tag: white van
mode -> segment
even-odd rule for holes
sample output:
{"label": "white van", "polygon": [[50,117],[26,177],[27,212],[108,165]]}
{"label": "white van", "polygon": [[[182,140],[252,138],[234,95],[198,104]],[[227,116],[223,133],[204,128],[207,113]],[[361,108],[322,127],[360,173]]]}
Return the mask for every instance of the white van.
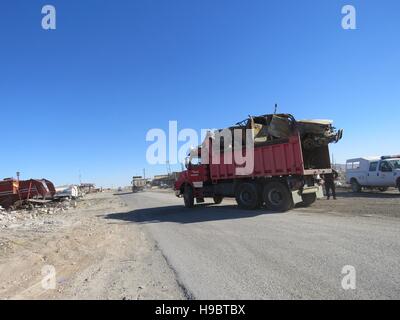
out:
{"label": "white van", "polygon": [[346,182],[350,184],[353,192],[360,192],[364,188],[377,188],[381,191],[385,191],[390,187],[396,187],[400,189],[400,155],[396,156],[368,157],[352,159],[346,161]]}

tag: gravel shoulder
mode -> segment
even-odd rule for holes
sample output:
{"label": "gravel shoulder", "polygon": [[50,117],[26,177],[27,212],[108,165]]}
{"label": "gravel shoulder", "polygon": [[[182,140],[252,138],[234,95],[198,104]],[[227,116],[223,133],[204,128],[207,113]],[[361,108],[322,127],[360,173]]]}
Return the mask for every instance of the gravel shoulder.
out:
{"label": "gravel shoulder", "polygon": [[[125,203],[111,193],[101,193],[87,196],[84,200],[78,202],[77,207],[54,215],[45,214],[34,217],[19,217],[0,230],[0,299],[155,299],[183,299],[184,295],[165,259],[153,240],[148,235],[142,226],[104,219],[105,216],[116,212],[121,213],[129,211]],[[43,278],[42,267],[54,266],[56,274],[56,289],[43,290],[42,282]]]}

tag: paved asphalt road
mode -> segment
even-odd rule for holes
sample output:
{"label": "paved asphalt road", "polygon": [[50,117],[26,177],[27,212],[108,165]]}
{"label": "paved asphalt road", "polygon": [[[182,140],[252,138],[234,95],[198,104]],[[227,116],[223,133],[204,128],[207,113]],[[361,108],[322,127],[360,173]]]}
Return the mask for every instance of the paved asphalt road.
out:
{"label": "paved asphalt road", "polygon": [[[233,200],[224,200],[221,205],[201,205],[193,209],[184,209],[182,200],[169,193],[157,192],[146,192],[142,193],[120,195],[133,211],[123,214],[111,214],[108,219],[123,219],[129,223],[143,223],[151,236],[155,239],[171,267],[175,271],[177,279],[186,291],[188,297],[198,299],[385,299],[400,299],[400,219],[396,217],[353,215],[347,215],[340,212],[328,212],[318,209],[298,209],[285,213],[273,213],[265,210],[247,211],[238,209]],[[342,268],[346,265],[354,266],[356,271],[356,290],[342,290]]]}

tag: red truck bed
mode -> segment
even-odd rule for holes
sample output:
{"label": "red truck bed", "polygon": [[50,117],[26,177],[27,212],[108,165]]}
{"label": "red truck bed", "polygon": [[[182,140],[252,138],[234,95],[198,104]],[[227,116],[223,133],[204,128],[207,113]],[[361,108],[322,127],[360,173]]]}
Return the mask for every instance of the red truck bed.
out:
{"label": "red truck bed", "polygon": [[[301,142],[299,134],[294,134],[284,142],[275,143],[254,148],[254,169],[251,176],[256,177],[291,175],[301,175],[320,174],[329,171],[330,166],[329,159],[329,150],[322,147],[319,151],[319,156],[326,159],[321,164],[320,168],[315,168],[305,169]],[[243,178],[248,178],[250,175],[236,175],[236,169],[244,166],[234,163],[237,157],[233,156],[233,164],[224,164],[224,154],[220,155],[220,164],[210,164],[210,176],[213,181],[228,179]],[[329,163],[323,163],[327,161]]]}

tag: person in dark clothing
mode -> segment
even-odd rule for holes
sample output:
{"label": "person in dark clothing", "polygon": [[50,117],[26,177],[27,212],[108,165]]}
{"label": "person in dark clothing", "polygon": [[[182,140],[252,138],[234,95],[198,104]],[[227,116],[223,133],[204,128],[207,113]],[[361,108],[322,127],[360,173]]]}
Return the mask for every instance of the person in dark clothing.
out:
{"label": "person in dark clothing", "polygon": [[338,177],[338,174],[336,170],[332,169],[332,173],[325,174],[324,173],[323,178],[325,182],[325,187],[327,199],[328,201],[330,198],[330,190],[332,191],[332,195],[334,200],[338,199],[336,197],[335,181]]}

